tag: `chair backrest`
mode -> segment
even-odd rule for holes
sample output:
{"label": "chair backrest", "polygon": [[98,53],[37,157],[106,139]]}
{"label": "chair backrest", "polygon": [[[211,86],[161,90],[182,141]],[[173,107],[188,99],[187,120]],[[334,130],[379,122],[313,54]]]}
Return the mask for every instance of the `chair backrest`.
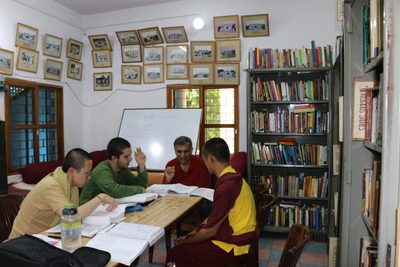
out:
{"label": "chair backrest", "polygon": [[280,260],[279,267],[295,267],[302,252],[305,244],[309,241],[312,235],[311,230],[307,227],[303,225],[297,224],[293,224],[290,229],[290,231],[282,253]]}
{"label": "chair backrest", "polygon": [[3,195],[5,196],[0,196],[0,242],[2,242],[7,239],[11,231],[15,217],[16,217],[19,210],[20,206],[24,198],[24,196],[18,195]]}

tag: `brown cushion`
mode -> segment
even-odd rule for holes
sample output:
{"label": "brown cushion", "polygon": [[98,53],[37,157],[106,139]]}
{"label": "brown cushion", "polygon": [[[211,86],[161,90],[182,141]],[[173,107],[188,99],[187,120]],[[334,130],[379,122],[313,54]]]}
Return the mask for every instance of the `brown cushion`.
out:
{"label": "brown cushion", "polygon": [[28,184],[36,184],[43,178],[48,174],[54,171],[57,167],[62,166],[62,163],[58,161],[49,161],[47,162],[39,162],[28,164],[21,170],[21,175],[24,182]]}
{"label": "brown cushion", "polygon": [[108,155],[106,150],[97,150],[99,151],[94,151],[90,153],[92,159],[93,165],[92,169],[93,168],[94,168],[101,162],[107,159],[108,159]]}

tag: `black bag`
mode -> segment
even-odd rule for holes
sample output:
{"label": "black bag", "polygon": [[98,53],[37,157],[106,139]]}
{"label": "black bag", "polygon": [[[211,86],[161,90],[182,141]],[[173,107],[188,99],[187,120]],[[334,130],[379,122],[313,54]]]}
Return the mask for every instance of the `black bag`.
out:
{"label": "black bag", "polygon": [[2,266],[13,267],[29,266],[30,267],[101,267],[105,266],[109,261],[111,257],[110,253],[89,247],[83,247],[79,248],[72,253],[63,250],[53,246],[42,240],[33,236],[25,235],[0,244],[0,257]]}

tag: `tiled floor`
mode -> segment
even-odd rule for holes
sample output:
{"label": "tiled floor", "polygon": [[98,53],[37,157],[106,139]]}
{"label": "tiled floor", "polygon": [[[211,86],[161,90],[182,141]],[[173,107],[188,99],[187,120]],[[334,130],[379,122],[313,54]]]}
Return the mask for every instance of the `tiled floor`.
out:
{"label": "tiled floor", "polygon": [[[277,267],[279,263],[280,258],[286,239],[282,238],[274,238],[262,237],[259,242],[259,251],[260,267]],[[328,266],[327,244],[325,243],[309,241],[306,245],[299,260],[297,267],[323,267]],[[148,264],[148,255],[147,250],[140,259],[138,267],[148,267],[163,266],[166,258],[165,245],[165,240],[160,240],[156,245],[153,258],[153,264]]]}

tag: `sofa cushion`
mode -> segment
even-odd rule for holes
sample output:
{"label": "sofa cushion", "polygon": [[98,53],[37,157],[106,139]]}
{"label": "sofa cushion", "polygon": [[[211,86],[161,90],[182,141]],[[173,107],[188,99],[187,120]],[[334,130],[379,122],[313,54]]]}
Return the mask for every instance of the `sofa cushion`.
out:
{"label": "sofa cushion", "polygon": [[62,162],[56,161],[50,161],[46,162],[39,162],[28,164],[21,170],[21,173],[22,179],[25,183],[30,184],[36,184],[43,178],[48,174],[54,171],[57,167],[62,166]]}

